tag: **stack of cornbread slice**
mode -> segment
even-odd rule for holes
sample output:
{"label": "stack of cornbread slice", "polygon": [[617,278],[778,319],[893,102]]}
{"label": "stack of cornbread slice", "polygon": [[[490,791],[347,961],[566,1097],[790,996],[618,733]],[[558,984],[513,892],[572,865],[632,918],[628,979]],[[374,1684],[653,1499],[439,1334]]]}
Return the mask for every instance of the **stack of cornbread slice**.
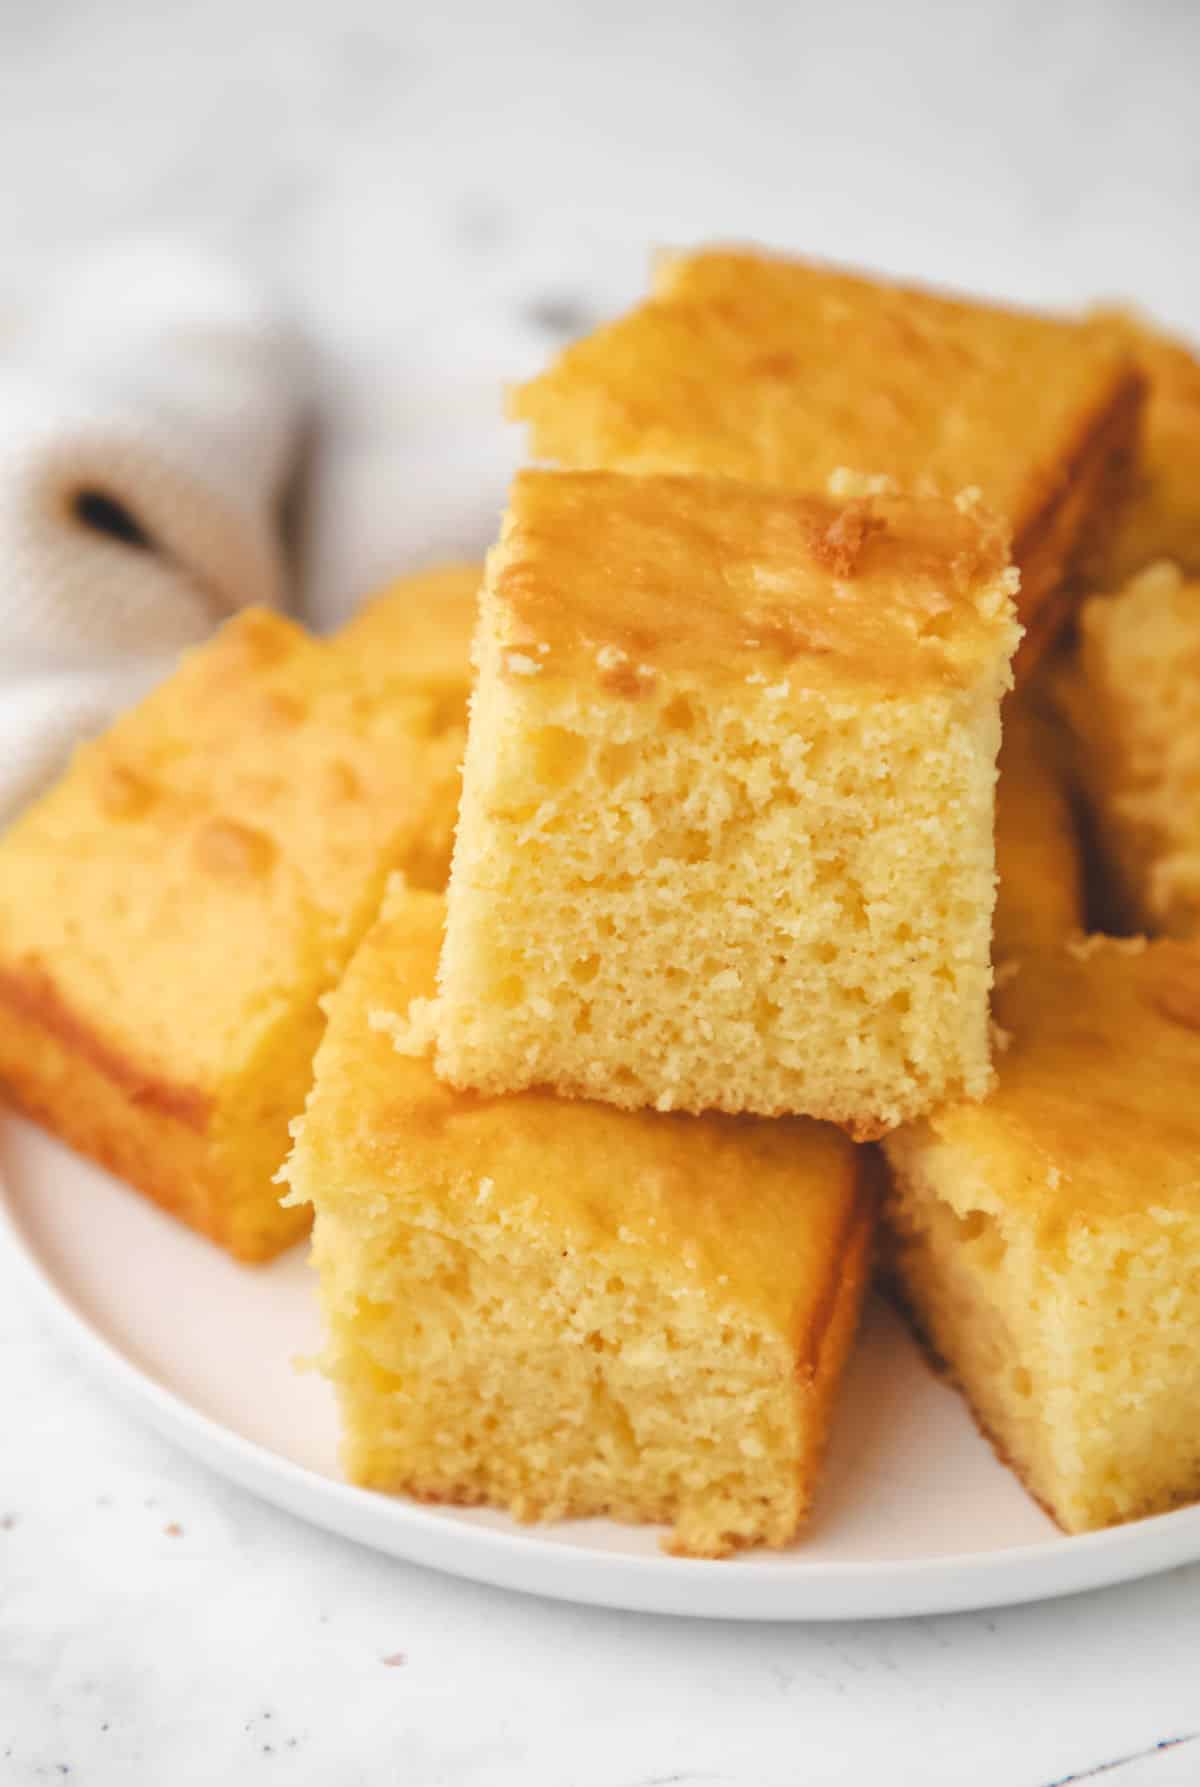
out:
{"label": "stack of cornbread slice", "polygon": [[[872,1255],[883,1181],[886,1272],[1002,1452],[1065,1526],[1101,1525],[1200,1493],[1200,1357],[1188,1287],[1200,1210],[1195,959],[1184,944],[1084,940],[1089,911],[1075,807],[1086,787],[1106,875],[1134,920],[1181,936],[1189,926],[1200,669],[1189,669],[1188,585],[1161,571],[1119,596],[1096,595],[1195,525],[1174,459],[1187,428],[1188,355],[1123,318],[1048,320],[742,251],[669,258],[647,303],[577,346],[512,400],[552,468],[520,473],[487,573],[461,567],[386,594],[328,643],[292,638],[299,664],[266,692],[223,659],[243,620],[96,746],[0,846],[0,987],[40,988],[0,1002],[0,1069],[32,1111],[246,1257],[265,1257],[316,1212],[314,1248],[351,1477],[427,1499],[501,1505],[523,1518],[602,1513],[669,1524],[673,1549],[701,1557],[793,1539],[807,1514]],[[111,759],[150,790],[133,840],[92,814],[94,763]],[[236,894],[201,883],[188,938],[179,920],[212,826],[243,830]],[[479,583],[475,676],[453,870],[444,884]],[[196,680],[228,694],[220,725],[171,729]],[[310,1081],[280,1213],[268,1182]],[[264,726],[265,696],[293,710],[288,743]],[[203,1094],[188,1114],[155,1096],[160,1085]],[[1135,691],[1120,673],[1135,646],[1143,653]],[[119,973],[147,939],[145,972]]]}
{"label": "stack of cornbread slice", "polygon": [[[537,1514],[605,1512],[673,1522],[675,1548],[702,1555],[792,1537],[810,1502],[834,1381],[853,1321],[875,1152],[837,1138],[909,1134],[935,1110],[978,1105],[994,1085],[987,1004],[997,841],[1002,947],[1058,949],[1084,920],[1082,874],[1068,797],[1031,694],[1012,710],[995,813],[1000,706],[1017,637],[1008,538],[1015,526],[1028,577],[1021,609],[1041,649],[1078,593],[1068,573],[1103,548],[1106,518],[1133,456],[1138,373],[1097,327],[1041,322],[752,257],[704,256],[673,267],[649,305],[578,347],[514,400],[540,452],[567,469],[521,473],[484,581],[464,793],[445,924],[426,902],[424,960],[404,944],[419,916],[402,890],[337,997],[289,1175],[296,1195],[317,1205],[316,1249],[353,1473],[376,1486]],[[772,1177],[760,1149],[783,1134],[792,1179]],[[802,1300],[817,1284],[825,1317],[815,1328]]]}
{"label": "stack of cornbread slice", "polygon": [[[438,999],[431,1001],[443,915],[401,893],[335,998],[289,1180],[318,1209],[315,1244],[353,1470],[375,1486],[514,1509],[669,1520],[677,1549],[713,1556],[746,1542],[787,1543],[810,1505],[835,1385],[855,1326],[874,1221],[876,1159],[849,1139],[923,1107],[924,1087],[985,1089],[993,789],[999,706],[1016,637],[1006,543],[995,523],[931,498],[843,504],[722,479],[524,473],[483,587],[478,669]],[[929,907],[965,919],[957,951],[926,924]]]}
{"label": "stack of cornbread slice", "polygon": [[482,590],[478,678],[437,1008],[419,1015],[435,1032],[437,1072],[456,1086],[497,1094],[539,1084],[628,1108],[819,1116],[867,1139],[960,1090],[978,1096],[989,1084],[987,1005],[993,878],[993,802],[1000,705],[1017,639],[1006,531],[971,505],[897,496],[828,500],[712,477],[523,472]]}
{"label": "stack of cornbread slice", "polygon": [[674,1550],[715,1557],[742,1543],[788,1544],[807,1512],[839,1378],[869,1273],[877,1202],[874,1163],[835,1128],[799,1118],[776,1121],[636,1112],[533,1090],[488,1098],[440,1082],[426,1060],[401,1058],[389,1039],[394,1011],[433,992],[445,902],[397,884],[331,1004],[329,1028],[317,1060],[317,1082],[288,1171],[295,1195],[317,1206],[314,1249],[328,1331],[326,1362],[341,1399],[347,1469],[357,1482],[437,1501],[500,1504],[521,1518],[600,1514],[670,1523]]}

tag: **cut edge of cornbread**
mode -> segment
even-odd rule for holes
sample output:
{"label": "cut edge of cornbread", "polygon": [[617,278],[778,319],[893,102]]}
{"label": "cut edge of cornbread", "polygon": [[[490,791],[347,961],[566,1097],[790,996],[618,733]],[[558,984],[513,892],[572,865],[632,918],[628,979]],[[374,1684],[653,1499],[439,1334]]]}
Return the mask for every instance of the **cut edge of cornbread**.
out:
{"label": "cut edge of cornbread", "polygon": [[[489,1356],[480,1366],[467,1342],[459,1339],[453,1378],[441,1375],[426,1349],[420,1354],[420,1375],[435,1391],[439,1428],[459,1434],[465,1456],[451,1466],[439,1445],[423,1451],[388,1439],[401,1431],[395,1401],[403,1374],[379,1368],[376,1345],[356,1337],[354,1315],[340,1326],[323,1291],[329,1339],[321,1363],[337,1390],[343,1426],[342,1459],[349,1478],[364,1487],[451,1506],[498,1505],[522,1523],[604,1517],[627,1523],[670,1525],[663,1547],[678,1556],[719,1559],[748,1544],[781,1548],[793,1543],[810,1512],[826,1447],[834,1397],[851,1346],[870,1273],[873,1222],[865,1213],[857,1220],[838,1263],[838,1280],[814,1361],[791,1362],[773,1335],[735,1312],[692,1311],[661,1289],[661,1271],[639,1279],[627,1263],[619,1276],[629,1307],[626,1330],[654,1337],[636,1344],[638,1363],[614,1370],[620,1395],[596,1381],[584,1395],[566,1370],[561,1400],[554,1395],[555,1347],[529,1352],[506,1378],[493,1361],[518,1345],[521,1329],[488,1303],[485,1331]],[[631,1340],[606,1337],[622,1326],[590,1287],[596,1260],[572,1272],[551,1240],[506,1261],[506,1275],[486,1280],[496,1296],[535,1294],[538,1315],[554,1327],[563,1347],[612,1345],[634,1351]],[[405,1315],[428,1328],[435,1302],[426,1287],[453,1276],[466,1249],[480,1278],[506,1252],[504,1232],[470,1231],[470,1239],[421,1225],[391,1231],[395,1254],[421,1258],[429,1276],[405,1279]],[[654,1409],[660,1463],[645,1466],[623,1403]],[[336,1233],[318,1211],[313,1238],[313,1265],[325,1276]],[[700,1457],[708,1452],[725,1462],[719,1485],[708,1479]],[[680,1357],[689,1360],[682,1388],[668,1385]],[[741,1363],[750,1354],[767,1361],[751,1373]],[[680,1454],[673,1469],[661,1460],[668,1449]]]}
{"label": "cut edge of cornbread", "polygon": [[1071,734],[1073,770],[1086,797],[1120,917],[1129,928],[1186,939],[1200,933],[1200,578],[1187,578],[1171,563],[1150,565],[1114,595],[1092,597],[1081,611],[1075,649],[1056,669],[1050,693]]}
{"label": "cut edge of cornbread", "polygon": [[[994,881],[993,805],[1000,702],[1017,636],[1006,553],[958,506],[883,497],[827,503],[715,480],[549,472],[523,474],[482,594],[479,661],[438,1001],[412,1011],[407,1045],[419,1053],[435,1040],[437,1072],[453,1084],[495,1094],[538,1084],[632,1108],[807,1113],[869,1140],[957,1089],[981,1096],[990,1082],[987,1016]],[[728,587],[743,570],[735,549],[720,559],[724,510],[734,531],[763,529],[774,552],[744,609]],[[912,569],[912,614],[883,600],[892,553]],[[677,575],[674,608],[658,606],[657,588],[621,584],[623,553],[637,578]],[[843,528],[864,559],[821,560],[820,539]],[[807,595],[788,608],[791,575]],[[702,591],[685,573],[698,561]]]}
{"label": "cut edge of cornbread", "polygon": [[[1200,1497],[1200,1347],[1200,1294],[1193,1265],[1200,1251],[1200,1176],[1187,1177],[1200,1136],[1196,1115],[1180,1109],[1173,1143],[1171,1104],[1200,1064],[1200,958],[1179,944],[1080,936],[1062,952],[1030,953],[1006,988],[1010,1002],[1022,976],[1037,977],[1065,1056],[1048,1052],[1038,1034],[1047,1021],[1000,1002],[1010,1048],[1034,1052],[1016,1077],[1001,1063],[999,1091],[983,1106],[947,1110],[888,1136],[886,1277],[934,1362],[962,1392],[980,1429],[1038,1502],[1066,1532],[1080,1533],[1166,1511]],[[1091,1095],[1088,1062],[1105,1082]],[[1114,1001],[1106,1012],[1088,1000]]]}
{"label": "cut edge of cornbread", "polygon": [[245,1264],[265,1263],[308,1231],[308,1212],[282,1207],[270,1184],[287,1147],[287,1125],[303,1092],[324,1021],[316,1005],[265,1041],[252,1087],[247,1087],[233,1110],[218,1111],[214,1098],[146,1071],[133,1057],[123,1055],[62,1003],[51,982],[31,982],[0,973],[0,1086],[20,1111]]}
{"label": "cut edge of cornbread", "polygon": [[[327,1334],[323,1363],[339,1394],[347,1475],[364,1486],[454,1505],[497,1504],[522,1521],[594,1516],[672,1525],[666,1546],[680,1555],[718,1558],[745,1544],[788,1545],[809,1509],[836,1389],[869,1273],[876,1197],[875,1162],[821,1126],[633,1114],[534,1093],[485,1102],[440,1085],[427,1065],[397,1056],[375,1011],[433,985],[443,903],[396,885],[334,998],[309,1101],[286,1172],[292,1198],[316,1205],[313,1247]],[[790,1269],[788,1247],[811,1251]],[[730,1175],[749,1177],[744,1200]]]}
{"label": "cut edge of cornbread", "polygon": [[[1063,1531],[1081,1533],[1167,1511],[1200,1498],[1200,1444],[1179,1443],[1178,1435],[1155,1434],[1161,1462],[1133,1492],[1111,1479],[1089,1487],[1073,1428],[1052,1428],[1054,1412],[1072,1392],[1066,1380],[1050,1391],[1045,1418],[1034,1412],[1044,1379],[1020,1362],[1025,1356],[1011,1326],[1028,1307],[1029,1285],[986,1293],[965,1258],[971,1249],[1009,1248],[1002,1211],[980,1198],[963,1217],[946,1200],[944,1182],[929,1179],[926,1167],[928,1139],[907,1136],[887,1143],[896,1191],[888,1206],[891,1233],[886,1278],[935,1368],[961,1392],[977,1425],[997,1455]],[[1147,1246],[1172,1246],[1182,1278],[1200,1246],[1200,1223],[1178,1239],[1146,1229]],[[1095,1423],[1103,1429],[1112,1391],[1105,1385],[1094,1396]],[[961,1160],[953,1159],[944,1168],[968,1188]],[[1139,1369],[1131,1394],[1143,1394],[1146,1378]],[[1160,1361],[1170,1364],[1170,1342],[1164,1343]],[[1147,1301],[1158,1295],[1157,1281],[1148,1286]],[[1200,1319],[1200,1299],[1188,1319]],[[1102,1290],[1109,1281],[1098,1274],[1096,1283]]]}

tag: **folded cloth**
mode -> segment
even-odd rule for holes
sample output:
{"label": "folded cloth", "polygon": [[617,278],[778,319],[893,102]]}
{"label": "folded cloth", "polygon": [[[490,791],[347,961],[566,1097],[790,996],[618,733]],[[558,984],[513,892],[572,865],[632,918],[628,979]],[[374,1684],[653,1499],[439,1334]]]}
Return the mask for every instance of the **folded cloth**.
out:
{"label": "folded cloth", "polygon": [[119,249],[83,272],[0,362],[0,826],[62,767],[72,747],[168,672],[177,654],[242,605],[284,605],[287,579],[279,529],[279,502],[297,450],[302,412],[298,359],[292,338],[255,286],[235,269],[168,242],[147,242]]}

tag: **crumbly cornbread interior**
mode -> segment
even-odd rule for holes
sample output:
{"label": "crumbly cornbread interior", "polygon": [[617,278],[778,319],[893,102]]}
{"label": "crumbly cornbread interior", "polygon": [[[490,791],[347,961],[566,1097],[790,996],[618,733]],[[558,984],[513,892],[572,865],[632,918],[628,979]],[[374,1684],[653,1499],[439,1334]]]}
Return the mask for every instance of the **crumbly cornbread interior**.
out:
{"label": "crumbly cornbread interior", "polygon": [[1200,1246],[1200,955],[1177,943],[1091,938],[1023,959],[997,990],[994,1009],[1005,1040],[995,1091],[981,1104],[956,1103],[886,1139],[895,1182],[888,1206],[895,1272],[918,1325],[958,1382],[997,1449],[1066,1530],[1078,1532],[1161,1511],[1200,1494],[1200,1289],[1195,1268]]}
{"label": "crumbly cornbread interior", "polygon": [[1093,597],[1081,611],[1076,648],[1057,670],[1052,692],[1072,734],[1074,770],[1086,794],[1109,875],[1127,926],[1186,939],[1200,932],[1200,580],[1186,578],[1166,563],[1149,567],[1113,597]]}
{"label": "crumbly cornbread interior", "polygon": [[536,1093],[486,1100],[439,1083],[428,1062],[400,1057],[389,1042],[389,1013],[433,988],[444,902],[396,887],[333,997],[312,1093],[287,1170],[293,1196],[316,1206],[313,1247],[328,1335],[325,1362],[341,1402],[346,1470],[356,1482],[432,1500],[503,1505],[522,1519],[594,1514],[671,1524],[673,1550],[713,1557],[745,1543],[788,1544],[809,1507],[835,1386],[863,1292],[874,1206],[870,1157],[826,1125],[628,1113]]}
{"label": "crumbly cornbread interior", "polygon": [[806,499],[716,479],[524,472],[483,592],[480,658],[437,1004],[413,1012],[412,1046],[420,1050],[436,1030],[438,1072],[490,1094],[538,1084],[632,1108],[808,1113],[872,1135],[958,1089],[978,1095],[988,1086],[987,999],[994,882],[993,803],[1000,702],[1016,637],[1004,532],[966,505],[890,497]]}

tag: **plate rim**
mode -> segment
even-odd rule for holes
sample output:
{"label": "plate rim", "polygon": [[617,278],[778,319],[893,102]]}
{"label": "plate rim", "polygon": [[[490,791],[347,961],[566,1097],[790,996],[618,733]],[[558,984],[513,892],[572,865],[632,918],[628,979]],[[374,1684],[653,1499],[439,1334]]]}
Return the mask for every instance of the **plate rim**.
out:
{"label": "plate rim", "polygon": [[210,1470],[300,1520],[376,1551],[464,1579],[564,1602],[666,1616],[795,1623],[898,1618],[967,1612],[1042,1601],[1141,1579],[1200,1559],[1200,1503],[1083,1536],[1066,1534],[990,1552],[959,1552],[936,1558],[796,1561],[760,1551],[752,1558],[713,1560],[630,1555],[562,1543],[549,1527],[509,1530],[465,1524],[450,1509],[432,1508],[325,1476],[249,1438],[198,1408],[142,1367],[86,1315],[57,1276],[19,1215],[19,1198],[0,1166],[0,1238],[38,1305],[90,1367],[157,1432]]}

